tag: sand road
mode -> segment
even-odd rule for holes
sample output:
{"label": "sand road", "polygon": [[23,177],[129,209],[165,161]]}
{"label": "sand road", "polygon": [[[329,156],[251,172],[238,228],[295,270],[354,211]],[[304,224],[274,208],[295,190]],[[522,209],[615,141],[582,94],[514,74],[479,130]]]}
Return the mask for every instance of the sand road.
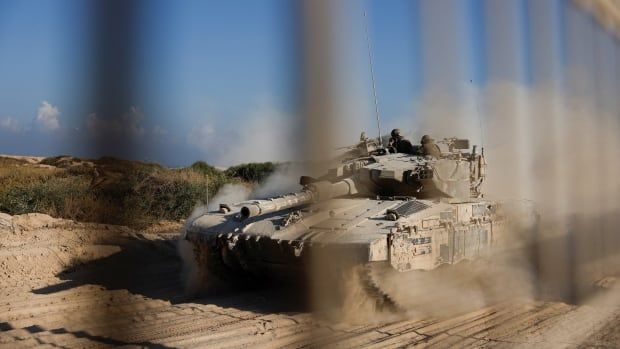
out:
{"label": "sand road", "polygon": [[330,323],[320,320],[291,299],[275,290],[240,291],[201,299],[185,299],[179,277],[180,263],[176,253],[174,233],[149,234],[136,232],[124,227],[79,223],[37,214],[12,216],[0,215],[0,348],[52,347],[57,348],[87,348],[119,346],[155,348],[197,347],[220,348],[260,348],[339,347],[346,348],[455,347],[597,347],[620,348],[620,290],[614,289],[603,294],[598,302],[590,306],[578,306],[557,302],[507,302],[454,317],[441,319],[411,319],[354,325]]}

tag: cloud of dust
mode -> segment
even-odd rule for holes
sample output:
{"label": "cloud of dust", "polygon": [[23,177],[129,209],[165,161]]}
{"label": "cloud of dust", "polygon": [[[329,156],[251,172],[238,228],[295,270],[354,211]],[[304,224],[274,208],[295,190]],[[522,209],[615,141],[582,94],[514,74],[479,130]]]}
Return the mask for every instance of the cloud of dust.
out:
{"label": "cloud of dust", "polygon": [[200,292],[202,285],[201,286],[200,268],[195,257],[193,246],[190,242],[180,237],[177,243],[177,252],[182,262],[182,268],[180,272],[180,278],[184,286],[185,293],[188,295],[194,295]]}
{"label": "cloud of dust", "polygon": [[[365,280],[349,280],[351,274],[344,278],[344,300],[341,307],[337,309],[337,314],[329,314],[338,320],[350,323],[376,323],[407,319],[418,319],[455,316],[509,300],[516,301],[526,301],[534,299],[537,295],[536,275],[533,271],[535,267],[530,252],[527,248],[527,239],[532,233],[530,224],[515,224],[506,229],[513,236],[506,242],[519,247],[499,251],[493,250],[482,256],[470,261],[463,261],[453,265],[445,265],[429,271],[416,270],[407,272],[398,272],[387,263],[370,264],[367,268]],[[386,295],[388,301],[400,311],[394,313],[392,308],[376,303],[377,295]],[[378,287],[369,293],[367,287],[369,283]]]}
{"label": "cloud of dust", "polygon": [[234,203],[242,201],[247,200],[251,193],[252,189],[250,185],[240,184],[226,184],[220,188],[215,196],[211,199],[207,208],[208,211],[217,210],[220,203]]}
{"label": "cloud of dust", "polygon": [[304,167],[301,163],[291,163],[287,164],[279,165],[274,173],[270,175],[258,186],[252,191],[251,196],[253,198],[264,198],[276,196],[294,192],[301,190],[299,182],[300,177],[305,174]]}
{"label": "cloud of dust", "polygon": [[527,260],[523,256],[513,255],[509,258],[500,254],[495,254],[486,258],[468,262],[462,262],[454,266],[444,267],[431,271],[415,271],[404,273],[397,272],[387,265],[382,265],[373,270],[373,278],[398,306],[406,311],[405,316],[413,318],[442,317],[455,315],[478,309],[510,299],[518,299],[523,300],[532,299],[534,290],[534,281],[529,269]]}
{"label": "cloud of dust", "polygon": [[239,120],[231,121],[227,119],[219,119],[213,118],[194,128],[188,134],[186,140],[187,144],[203,152],[209,161],[219,166],[228,166],[251,162],[282,161],[290,161],[297,158],[303,145],[298,141],[297,118],[294,114],[286,113],[267,100],[258,103]]}

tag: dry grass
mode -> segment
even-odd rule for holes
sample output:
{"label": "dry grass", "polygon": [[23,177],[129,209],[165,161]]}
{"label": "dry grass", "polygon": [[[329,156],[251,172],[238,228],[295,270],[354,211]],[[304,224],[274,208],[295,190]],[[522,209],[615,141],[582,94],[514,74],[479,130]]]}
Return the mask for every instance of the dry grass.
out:
{"label": "dry grass", "polygon": [[12,157],[0,156],[0,166],[4,167],[5,166],[14,166],[26,164],[28,163],[28,161],[21,159],[14,158]]}
{"label": "dry grass", "polygon": [[[115,159],[106,157],[96,160],[86,160],[63,156],[44,159],[41,163],[51,167],[40,167],[36,165],[23,163],[0,163],[0,211],[12,214],[19,214],[37,212],[74,220],[127,225],[136,228],[142,228],[161,220],[178,220],[186,218],[196,205],[201,204],[207,200],[207,195],[214,196],[221,186],[227,183],[252,181],[257,178],[256,169],[263,171],[260,178],[264,178],[269,171],[273,171],[274,165],[248,164],[248,170],[237,167],[237,173],[222,172],[203,162],[198,162],[187,168],[171,169],[155,164]],[[254,178],[243,178],[243,174],[250,173]]]}

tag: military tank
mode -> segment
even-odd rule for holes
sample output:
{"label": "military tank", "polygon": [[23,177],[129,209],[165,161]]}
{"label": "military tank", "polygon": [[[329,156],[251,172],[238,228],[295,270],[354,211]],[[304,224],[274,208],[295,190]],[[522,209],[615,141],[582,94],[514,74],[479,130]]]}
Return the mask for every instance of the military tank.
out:
{"label": "military tank", "polygon": [[[340,261],[326,264],[331,267],[346,259],[348,265],[364,266],[358,270],[366,271],[376,265],[387,265],[396,272],[427,270],[481,256],[502,238],[503,217],[498,212],[498,203],[485,199],[481,191],[486,165],[483,148],[479,153],[476,146],[469,149],[469,140],[450,138],[437,142],[441,147],[441,155],[437,157],[426,155],[417,146],[412,153],[399,153],[362,134],[359,144],[346,148],[339,163],[318,178],[304,176],[300,178],[301,191],[276,197],[233,203],[221,203],[218,210],[206,213],[188,222],[183,238],[192,243],[196,260],[207,278],[229,279],[247,276],[279,278],[290,281],[290,275],[302,275],[316,259]],[[372,273],[367,272],[360,278],[370,292],[383,302],[390,299],[371,277]]]}

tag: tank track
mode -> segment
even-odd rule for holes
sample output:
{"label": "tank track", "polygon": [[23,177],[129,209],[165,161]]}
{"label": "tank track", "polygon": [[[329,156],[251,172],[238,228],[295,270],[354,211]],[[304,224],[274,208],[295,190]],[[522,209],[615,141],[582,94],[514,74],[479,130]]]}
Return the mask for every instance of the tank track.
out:
{"label": "tank track", "polygon": [[[204,288],[208,292],[216,293],[223,291],[241,287],[246,289],[249,285],[258,286],[261,284],[260,280],[254,275],[245,271],[237,265],[229,265],[224,254],[227,252],[226,247],[216,241],[208,244],[193,243],[195,257],[200,269],[200,275]],[[236,263],[243,263],[241,257],[237,255],[227,257]]]}
{"label": "tank track", "polygon": [[233,281],[232,272],[225,264],[216,244],[202,245],[194,243],[194,255],[199,268],[199,273],[202,289],[209,292],[216,292],[225,287],[229,283]]}
{"label": "tank track", "polygon": [[390,295],[381,288],[380,283],[374,276],[377,271],[375,266],[372,264],[364,264],[359,270],[359,279],[362,283],[362,286],[368,296],[375,300],[377,310],[397,312],[404,308],[396,302]]}
{"label": "tank track", "polygon": [[[210,244],[206,245],[198,244],[194,244],[194,252],[196,261],[200,267],[200,277],[206,291],[211,292],[217,292],[221,290],[238,285],[249,285],[245,282],[251,277],[245,273],[235,270],[227,265],[220,251],[221,247],[216,244]],[[378,311],[398,312],[404,309],[390,294],[381,287],[381,282],[374,276],[384,271],[374,264],[368,263],[353,268],[352,272],[357,273],[357,280],[361,283],[361,287],[363,291],[370,300],[374,301],[375,307]]]}

